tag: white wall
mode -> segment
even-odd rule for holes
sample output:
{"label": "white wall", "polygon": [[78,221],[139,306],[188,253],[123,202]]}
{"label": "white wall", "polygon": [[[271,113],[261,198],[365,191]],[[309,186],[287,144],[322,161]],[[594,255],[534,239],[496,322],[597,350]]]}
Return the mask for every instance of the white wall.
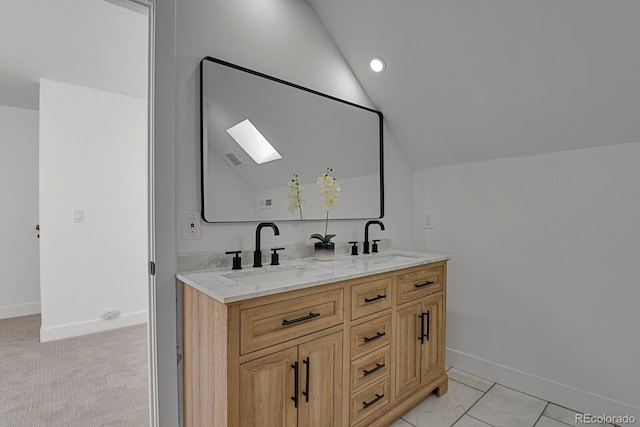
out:
{"label": "white wall", "polygon": [[38,111],[0,105],[0,139],[2,143],[2,154],[0,158],[0,198],[2,205],[0,212],[0,269],[2,276],[0,283],[0,319],[26,315],[40,312],[39,261],[39,248],[35,226],[38,222]]}
{"label": "white wall", "polygon": [[[148,283],[147,175],[146,104],[145,100],[43,79],[40,83],[40,205],[41,235],[40,261],[42,314],[41,340],[45,341],[146,322]],[[120,318],[108,321],[102,320],[103,313],[110,310],[120,310]],[[84,223],[73,223],[72,214],[74,209],[84,209]]]}
{"label": "white wall", "polygon": [[[640,286],[640,143],[627,144],[457,165],[415,172],[416,222],[417,247],[451,254],[447,328],[448,363],[452,365],[580,411],[595,413],[640,415],[640,342],[638,338]],[[432,211],[435,229],[425,231],[419,222],[423,211]]]}
{"label": "white wall", "polygon": [[[216,1],[195,0],[177,3],[176,36],[177,58],[176,73],[176,191],[177,235],[181,236],[181,219],[183,210],[200,210],[199,62],[203,56],[213,56],[361,104],[371,105],[341,54],[307,2],[296,0],[258,0]],[[412,244],[412,216],[413,178],[409,163],[385,128],[385,190],[387,214],[383,220],[387,231],[379,236],[392,239],[395,246],[407,248]],[[203,224],[201,240],[177,240],[177,253],[203,252],[254,248],[255,224]],[[322,231],[322,224],[318,222],[301,223],[278,223],[281,233],[277,239],[265,232],[264,248],[274,245],[311,244],[309,234]],[[363,240],[364,221],[331,221],[330,232],[337,234],[336,241]],[[318,164],[318,174],[322,173],[326,166]]]}
{"label": "white wall", "polygon": [[175,77],[175,14],[176,4],[175,0],[155,0],[155,34],[153,108],[153,203],[155,211],[153,217],[153,256],[156,266],[156,273],[152,280],[150,299],[156,301],[150,316],[157,321],[150,323],[150,347],[157,351],[150,353],[151,379],[157,379],[157,395],[152,388],[152,403],[156,403],[156,411],[151,413],[152,420],[156,418],[157,424],[163,427],[175,427],[178,423],[178,373],[176,367],[176,284],[175,275],[177,270],[175,221],[176,201],[176,143],[175,122],[176,118],[175,91],[176,84]]}

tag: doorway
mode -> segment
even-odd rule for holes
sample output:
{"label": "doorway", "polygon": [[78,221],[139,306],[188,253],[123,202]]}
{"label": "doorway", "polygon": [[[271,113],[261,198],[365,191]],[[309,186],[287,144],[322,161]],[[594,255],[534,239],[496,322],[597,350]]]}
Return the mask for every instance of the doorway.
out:
{"label": "doorway", "polygon": [[[2,270],[7,279],[0,287],[0,318],[12,319],[41,313],[38,335],[41,349],[49,343],[81,343],[84,338],[100,346],[109,338],[126,338],[135,325],[142,325],[145,339],[139,342],[145,354],[151,346],[146,335],[150,298],[149,261],[152,257],[150,183],[150,59],[151,3],[140,3],[133,0],[62,0],[54,2],[11,0],[3,3],[0,18],[0,134],[3,141],[3,172],[0,195],[7,204],[0,218]],[[39,241],[35,224],[41,224]],[[65,387],[65,378],[59,378],[61,387]],[[48,422],[55,426],[55,417]]]}

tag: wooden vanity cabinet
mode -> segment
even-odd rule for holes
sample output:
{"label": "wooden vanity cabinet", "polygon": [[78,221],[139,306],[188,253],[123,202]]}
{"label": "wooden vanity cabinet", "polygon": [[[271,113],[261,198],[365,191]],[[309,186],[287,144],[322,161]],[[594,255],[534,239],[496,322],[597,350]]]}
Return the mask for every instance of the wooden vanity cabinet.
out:
{"label": "wooden vanity cabinet", "polygon": [[[397,345],[395,349],[396,353],[396,385],[395,394],[396,398],[400,398],[430,378],[439,371],[444,369],[444,359],[443,298],[442,294],[436,294],[398,310],[396,326]],[[439,396],[444,391],[439,390]]]}
{"label": "wooden vanity cabinet", "polygon": [[240,365],[240,426],[258,426],[271,427],[275,425],[284,427],[307,426],[336,426],[341,424],[342,353],[342,332],[338,332],[244,363]]}
{"label": "wooden vanity cabinet", "polygon": [[183,285],[184,373],[184,426],[189,427],[230,426],[343,427],[386,426],[436,390],[439,396],[447,391],[447,377],[444,368],[446,285],[446,260],[435,263],[227,304],[223,304],[188,285]]}

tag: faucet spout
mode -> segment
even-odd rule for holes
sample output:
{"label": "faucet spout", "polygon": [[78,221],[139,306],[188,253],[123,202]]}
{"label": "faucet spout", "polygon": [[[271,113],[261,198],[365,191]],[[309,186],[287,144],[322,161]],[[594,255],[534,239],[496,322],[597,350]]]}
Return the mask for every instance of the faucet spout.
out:
{"label": "faucet spout", "polygon": [[366,223],[365,228],[365,235],[363,245],[363,254],[370,254],[369,247],[369,226],[373,224],[379,225],[381,229],[381,230],[385,230],[385,226],[384,225],[381,221],[377,220],[371,220]]}
{"label": "faucet spout", "polygon": [[275,236],[280,234],[279,230],[276,224],[271,222],[264,222],[266,223],[261,223],[257,225],[256,231],[256,235],[254,257],[254,262],[253,267],[262,267],[262,263],[261,242],[261,230],[266,227],[272,228]]}

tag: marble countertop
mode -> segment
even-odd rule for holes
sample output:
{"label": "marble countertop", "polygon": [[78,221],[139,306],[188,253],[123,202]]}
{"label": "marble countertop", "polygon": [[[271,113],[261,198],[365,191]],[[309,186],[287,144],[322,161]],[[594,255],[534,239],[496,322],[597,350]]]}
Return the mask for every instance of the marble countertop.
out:
{"label": "marble countertop", "polygon": [[219,269],[181,273],[176,276],[180,281],[189,285],[222,303],[229,303],[299,289],[307,288],[343,280],[361,277],[450,259],[449,255],[413,251],[394,250],[376,254],[352,256],[336,256],[332,261],[318,261],[310,258],[282,262],[279,266],[266,265],[261,268],[246,267],[241,270]]}

